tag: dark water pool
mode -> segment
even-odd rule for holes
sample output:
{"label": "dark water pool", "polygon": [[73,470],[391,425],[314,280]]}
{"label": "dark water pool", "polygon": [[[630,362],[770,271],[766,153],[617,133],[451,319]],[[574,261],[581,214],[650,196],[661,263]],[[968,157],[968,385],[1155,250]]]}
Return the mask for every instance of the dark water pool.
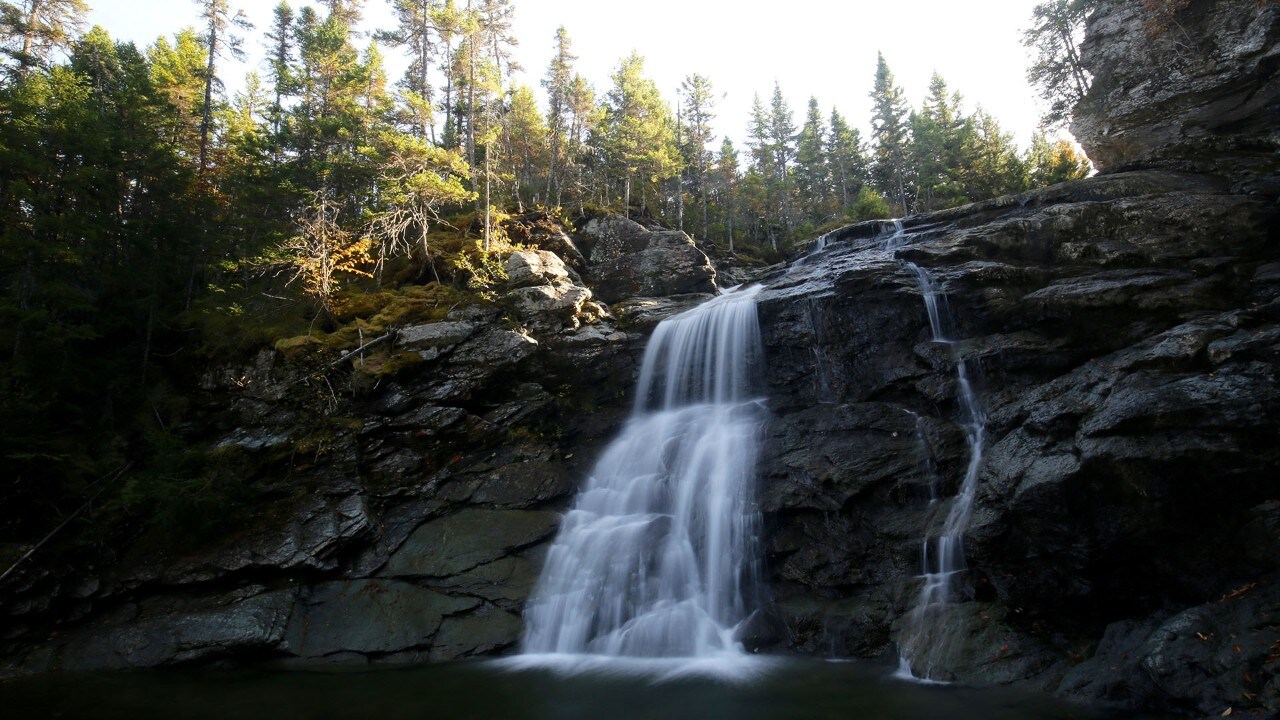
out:
{"label": "dark water pool", "polygon": [[[1079,708],[1038,694],[1000,689],[918,684],[895,679],[883,668],[870,665],[771,660],[725,677],[722,673],[600,670],[574,674],[542,667],[521,669],[498,663],[472,663],[375,669],[359,668],[143,671],[55,675],[0,684],[0,715],[10,718],[78,717],[99,718],[394,718],[482,720],[918,720],[1132,720],[1140,716]],[[1165,720],[1146,715],[1142,720]]]}

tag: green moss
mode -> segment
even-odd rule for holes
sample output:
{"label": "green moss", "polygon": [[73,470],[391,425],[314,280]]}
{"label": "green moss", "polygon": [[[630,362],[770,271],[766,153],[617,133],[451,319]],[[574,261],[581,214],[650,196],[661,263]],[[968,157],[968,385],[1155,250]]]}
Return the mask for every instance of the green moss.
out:
{"label": "green moss", "polygon": [[320,348],[323,344],[319,338],[312,335],[304,335],[277,340],[274,344],[275,350],[288,358],[297,358],[309,352]]}

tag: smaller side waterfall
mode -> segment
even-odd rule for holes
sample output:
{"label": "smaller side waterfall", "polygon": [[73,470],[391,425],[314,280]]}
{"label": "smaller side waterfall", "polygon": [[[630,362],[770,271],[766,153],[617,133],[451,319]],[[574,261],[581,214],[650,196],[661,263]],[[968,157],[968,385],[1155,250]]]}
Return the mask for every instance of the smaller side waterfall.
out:
{"label": "smaller side waterfall", "polygon": [[[935,535],[927,535],[921,546],[922,585],[914,607],[904,621],[904,629],[899,639],[901,676],[917,678],[935,678],[945,651],[942,608],[956,600],[955,582],[960,574],[967,569],[963,538],[970,519],[986,443],[985,416],[972,380],[971,371],[965,358],[957,358],[955,366],[960,421],[964,427],[969,453],[969,461],[958,493],[952,500],[941,530]],[[914,263],[906,262],[906,266],[917,278],[930,323],[932,341],[954,348],[956,342],[952,335],[953,317],[931,274]],[[892,250],[905,244],[901,222],[895,221],[895,232],[886,242],[886,249]]]}
{"label": "smaller side waterfall", "polygon": [[659,324],[646,349],[633,415],[620,437],[606,449],[561,526],[526,612],[525,652],[530,655],[604,656],[614,658],[707,658],[743,654],[737,633],[757,605],[758,553],[758,514],[753,503],[753,478],[764,403],[754,396],[762,354],[755,304],[756,287],[727,294]]}

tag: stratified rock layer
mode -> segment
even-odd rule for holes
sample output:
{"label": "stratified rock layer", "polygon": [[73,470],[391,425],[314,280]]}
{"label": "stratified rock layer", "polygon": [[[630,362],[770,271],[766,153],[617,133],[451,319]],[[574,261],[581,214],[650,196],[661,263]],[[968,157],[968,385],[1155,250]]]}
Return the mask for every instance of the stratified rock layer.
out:
{"label": "stratified rock layer", "polygon": [[[969,601],[937,609],[933,643],[944,649],[943,678],[972,682],[1029,682],[1089,701],[1200,714],[1234,708],[1277,712],[1274,608],[1280,558],[1252,548],[1274,548],[1280,421],[1280,284],[1275,197],[1236,194],[1229,183],[1200,175],[1150,171],[1112,175],[906,221],[907,246],[886,252],[882,224],[855,226],[828,237],[828,248],[768,280],[759,311],[771,366],[772,447],[765,453],[761,491],[778,604],[793,649],[870,657],[894,655],[897,622],[914,603],[922,537],[941,524],[969,457],[958,418],[953,362],[962,356],[978,374],[990,438],[966,545],[971,570],[962,583]],[[906,259],[930,270],[945,292],[960,342],[950,348],[929,341],[931,331],[916,277]]]}
{"label": "stratified rock layer", "polygon": [[1072,130],[1098,168],[1116,170],[1158,166],[1214,172],[1240,181],[1275,175],[1280,142],[1280,4],[1266,0],[1200,0],[1148,3],[1138,0],[1111,0],[1097,3],[1088,20],[1087,37],[1081,48],[1082,64],[1093,77],[1092,89],[1076,109]]}

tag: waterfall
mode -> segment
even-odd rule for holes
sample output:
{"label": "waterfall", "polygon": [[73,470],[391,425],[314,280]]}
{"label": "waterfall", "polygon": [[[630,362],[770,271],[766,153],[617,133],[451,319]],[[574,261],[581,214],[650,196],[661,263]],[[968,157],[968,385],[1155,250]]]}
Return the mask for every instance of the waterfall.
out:
{"label": "waterfall", "polygon": [[[935,536],[926,536],[921,545],[922,584],[914,606],[906,618],[900,640],[900,674],[907,677],[924,678],[935,677],[947,651],[943,616],[945,607],[956,600],[955,580],[967,568],[963,538],[970,519],[985,448],[985,415],[978,398],[967,361],[958,356],[955,365],[959,419],[963,426],[969,453],[969,458],[959,492],[952,500],[940,533]],[[956,342],[950,331],[954,324],[944,295],[940,293],[931,274],[914,263],[906,261],[905,266],[916,276],[928,315],[932,341],[953,348]],[[895,232],[886,240],[886,249],[893,250],[906,244],[901,221],[895,221]]]}
{"label": "waterfall", "polygon": [[646,349],[633,412],[620,437],[605,450],[561,525],[525,614],[527,628],[523,649],[526,654],[588,655],[639,658],[702,658],[743,653],[737,633],[757,605],[759,517],[753,499],[754,467],[765,410],[763,400],[754,395],[763,355],[753,288],[728,293],[658,325]]}

